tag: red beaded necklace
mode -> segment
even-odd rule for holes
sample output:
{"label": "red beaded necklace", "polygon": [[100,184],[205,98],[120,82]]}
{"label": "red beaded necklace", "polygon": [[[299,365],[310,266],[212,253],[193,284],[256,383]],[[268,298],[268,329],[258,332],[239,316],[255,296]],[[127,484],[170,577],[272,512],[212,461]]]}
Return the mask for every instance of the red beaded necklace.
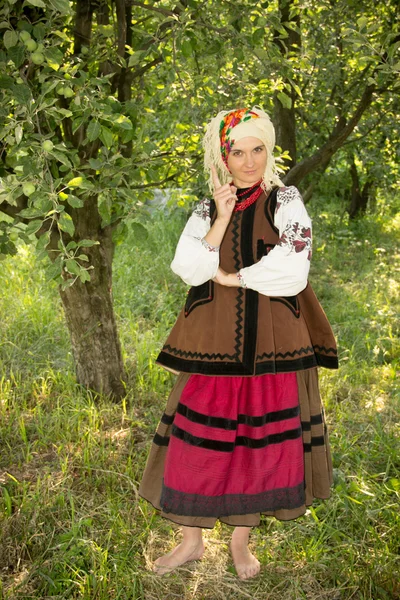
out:
{"label": "red beaded necklace", "polygon": [[238,199],[243,196],[253,189],[255,190],[250,196],[241,202],[239,202],[235,205],[234,212],[242,211],[255,202],[260,197],[263,192],[263,190],[260,185],[262,180],[259,180],[258,182],[243,192],[237,195]]}

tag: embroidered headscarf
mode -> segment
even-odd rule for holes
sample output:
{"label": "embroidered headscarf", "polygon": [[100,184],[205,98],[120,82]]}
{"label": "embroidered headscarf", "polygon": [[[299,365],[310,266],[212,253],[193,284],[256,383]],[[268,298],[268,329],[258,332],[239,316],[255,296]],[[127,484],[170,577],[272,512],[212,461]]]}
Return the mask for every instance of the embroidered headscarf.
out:
{"label": "embroidered headscarf", "polygon": [[275,131],[272,123],[266,113],[256,106],[250,109],[245,108],[228,111],[222,111],[208,124],[203,141],[203,145],[205,153],[204,160],[205,171],[208,176],[208,181],[211,192],[214,188],[211,172],[211,165],[215,166],[222,184],[231,182],[231,175],[227,163],[229,154],[234,144],[245,137],[254,137],[260,140],[265,145],[268,157],[266,168],[262,180],[261,186],[266,192],[274,186],[279,186],[283,185],[278,175],[273,152],[275,144]]}

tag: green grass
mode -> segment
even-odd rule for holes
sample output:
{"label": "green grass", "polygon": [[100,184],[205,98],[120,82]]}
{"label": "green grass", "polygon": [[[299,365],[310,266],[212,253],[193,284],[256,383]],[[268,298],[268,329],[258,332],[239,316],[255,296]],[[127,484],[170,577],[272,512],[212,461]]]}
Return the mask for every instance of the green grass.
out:
{"label": "green grass", "polygon": [[230,528],[220,525],[206,533],[207,547],[204,561],[159,579],[149,569],[152,559],[174,546],[180,529],[159,518],[147,503],[137,498],[137,489],[151,440],[174,377],[154,365],[154,359],[184,300],[185,287],[167,268],[185,216],[172,213],[166,222],[157,216],[145,218],[149,234],[137,241],[138,227],[133,225],[128,240],[117,249],[114,274],[114,295],[123,350],[129,378],[126,399],[121,406],[102,400],[96,402],[76,385],[67,333],[56,289],[47,283],[29,248],[22,246],[18,255],[0,262],[0,362],[0,599],[26,599],[161,600],[177,598],[203,600],[329,599],[382,600],[400,598],[399,550],[400,546],[400,410],[396,378],[399,374],[399,251],[396,247],[400,226],[399,220],[381,217],[348,224],[317,202],[312,207],[314,227],[314,255],[311,280],[338,337],[341,363],[339,372],[321,371],[321,386],[328,419],[335,467],[335,481],[330,501],[316,503],[307,515],[289,524],[268,519],[252,533],[252,544],[262,563],[262,575],[252,582],[241,582],[235,577],[228,551]]}

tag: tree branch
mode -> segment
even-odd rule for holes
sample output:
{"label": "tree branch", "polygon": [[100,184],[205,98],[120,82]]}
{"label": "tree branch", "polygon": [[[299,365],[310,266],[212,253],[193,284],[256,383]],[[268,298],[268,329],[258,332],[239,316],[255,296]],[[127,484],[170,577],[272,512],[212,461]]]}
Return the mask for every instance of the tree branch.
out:
{"label": "tree branch", "polygon": [[176,16],[176,12],[172,11],[166,9],[144,4],[143,3],[130,0],[127,0],[127,5],[139,7],[149,11],[156,12],[168,17],[172,17]]}
{"label": "tree branch", "polygon": [[325,144],[322,145],[320,149],[311,156],[306,158],[296,165],[287,173],[283,179],[286,185],[297,185],[307,175],[319,167],[332,157],[335,152],[340,148],[352,132],[371,103],[376,87],[375,85],[368,85],[365,89],[363,94],[353,115],[348,121],[342,116],[339,120]]}
{"label": "tree branch", "polygon": [[132,75],[132,79],[139,78],[149,70],[153,67],[162,62],[163,58],[161,55],[150,62],[136,70],[132,72],[131,77]]}

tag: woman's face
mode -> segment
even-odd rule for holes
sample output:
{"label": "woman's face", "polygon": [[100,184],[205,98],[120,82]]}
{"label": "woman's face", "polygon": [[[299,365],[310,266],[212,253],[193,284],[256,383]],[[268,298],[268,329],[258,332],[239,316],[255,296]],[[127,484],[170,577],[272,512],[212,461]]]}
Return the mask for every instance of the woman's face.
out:
{"label": "woman's face", "polygon": [[241,188],[249,187],[258,182],[262,177],[266,168],[268,158],[266,148],[262,141],[255,137],[244,137],[233,145],[229,154],[227,163],[232,174],[234,183],[236,187]]}

